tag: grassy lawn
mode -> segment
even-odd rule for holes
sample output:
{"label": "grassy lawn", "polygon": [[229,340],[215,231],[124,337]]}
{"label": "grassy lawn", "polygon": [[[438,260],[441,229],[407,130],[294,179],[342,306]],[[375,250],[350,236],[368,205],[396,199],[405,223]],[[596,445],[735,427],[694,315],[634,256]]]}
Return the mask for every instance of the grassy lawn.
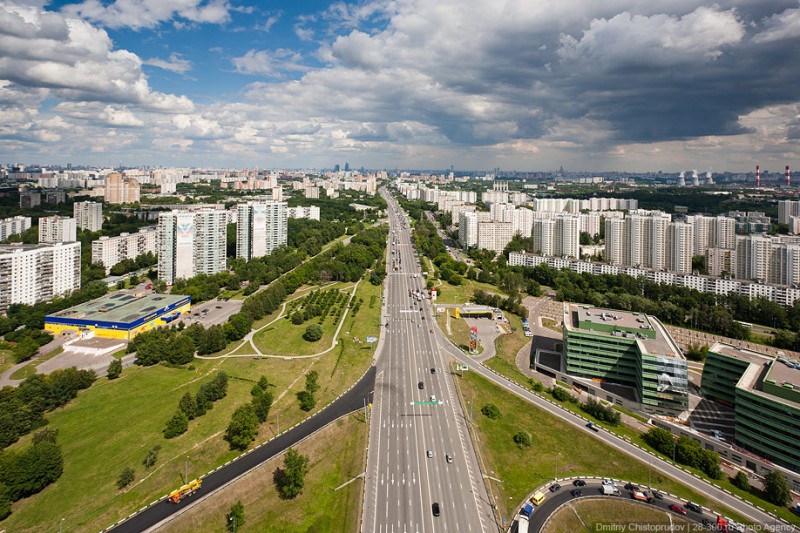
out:
{"label": "grassy lawn", "polygon": [[473,299],[474,292],[477,290],[483,290],[487,292],[494,293],[503,294],[502,291],[493,285],[470,280],[465,278],[463,284],[459,286],[454,286],[446,282],[436,289],[441,293],[437,298],[437,303],[442,304],[463,304]]}
{"label": "grassy lawn", "polygon": [[506,314],[512,327],[512,332],[502,335],[496,339],[496,356],[484,362],[486,366],[507,377],[523,384],[528,383],[528,378],[516,367],[516,356],[520,349],[531,341],[524,335],[521,324],[521,319],[515,315],[510,314]]}
{"label": "grassy lawn", "polygon": [[337,533],[358,531],[363,480],[359,479],[337,491],[333,490],[364,471],[367,426],[359,415],[351,415],[334,423],[298,445],[296,449],[310,459],[303,492],[293,500],[280,499],[273,481],[273,472],[283,466],[283,455],[272,459],[247,476],[237,481],[210,499],[197,506],[170,523],[167,529],[174,533],[205,532],[225,532],[225,516],[237,500],[244,504],[245,524],[237,530],[243,533],[264,531]]}
{"label": "grassy lawn", "polygon": [[541,323],[543,327],[547,328],[559,333],[563,333],[563,330],[557,326],[557,322],[551,318],[541,317]]}
{"label": "grassy lawn", "polygon": [[602,531],[598,526],[614,524],[626,526],[614,531],[636,531],[635,526],[640,526],[646,524],[656,525],[666,531],[670,530],[670,524],[675,524],[675,531],[690,531],[692,522],[673,513],[671,518],[666,511],[622,499],[599,498],[578,500],[556,512],[543,530],[544,533],[572,533]]}
{"label": "grassy lawn", "polygon": [[[290,307],[287,305],[287,317],[281,319],[260,331],[254,335],[253,342],[263,353],[279,355],[311,355],[329,349],[333,340],[333,336],[339,323],[332,312],[322,322],[323,335],[321,339],[314,342],[310,342],[303,339],[303,335],[310,324],[319,323],[318,318],[313,318],[300,325],[293,324],[288,317]],[[347,298],[340,308],[345,310]],[[348,299],[352,290],[346,293]]]}
{"label": "grassy lawn", "polygon": [[[499,508],[500,516],[512,520],[515,509],[531,491],[555,478],[557,468],[558,477],[579,476],[604,476],[631,481],[646,485],[648,481],[648,465],[641,463],[593,438],[582,430],[568,425],[557,418],[504,391],[478,375],[469,372],[456,382],[465,402],[474,404],[477,445],[485,469],[489,475],[500,478],[504,483],[489,482]],[[654,471],[651,479],[653,486],[707,506],[709,502],[706,497]],[[533,443],[529,448],[521,449],[513,442],[513,437],[519,430],[532,433]],[[497,420],[491,420],[480,413],[480,408],[488,402],[497,405],[503,417]],[[733,511],[725,511],[730,516],[740,519]]]}
{"label": "grassy lawn", "polygon": [[13,356],[12,350],[0,350],[0,373],[4,372],[10,368],[15,364]]}
{"label": "grassy lawn", "polygon": [[[262,442],[310,415],[299,410],[295,393],[304,387],[304,374],[313,368],[319,373],[316,411],[320,409],[357,380],[370,365],[375,347],[364,343],[366,336],[379,334],[380,296],[382,288],[363,281],[357,294],[365,300],[356,317],[347,316],[340,347],[322,357],[302,359],[250,358],[228,358],[216,360],[194,360],[193,369],[172,369],[161,366],[125,368],[120,379],[112,381],[101,379],[64,408],[48,415],[49,427],[58,429],[64,456],[64,475],[42,493],[13,504],[13,514],[0,525],[8,531],[25,532],[41,531],[45,527],[56,528],[63,516],[65,530],[80,531],[100,530],[180,485],[186,464],[191,478],[197,477],[235,457],[222,437],[234,408],[250,400],[250,389],[261,374],[266,375],[274,388],[276,398],[268,422],[262,425],[256,442]],[[171,440],[164,439],[160,431],[176,408],[180,398],[187,390],[193,393],[220,368],[230,376],[228,395],[203,417],[191,422],[188,433]],[[136,482],[125,491],[117,491],[115,484],[118,474],[128,465],[136,470]],[[162,447],[157,465],[147,473],[141,463],[149,449],[157,443]],[[11,449],[28,446],[31,437],[26,437]],[[376,294],[378,303],[369,308],[370,296]]]}
{"label": "grassy lawn", "polygon": [[20,380],[25,379],[36,373],[36,369],[38,365],[62,353],[64,348],[58,348],[51,352],[28,363],[11,374],[10,379]]}

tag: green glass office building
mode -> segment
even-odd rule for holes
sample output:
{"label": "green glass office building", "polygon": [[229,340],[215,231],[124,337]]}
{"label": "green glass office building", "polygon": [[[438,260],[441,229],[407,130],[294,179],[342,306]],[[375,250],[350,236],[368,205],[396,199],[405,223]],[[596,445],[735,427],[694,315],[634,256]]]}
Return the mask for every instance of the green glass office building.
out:
{"label": "green glass office building", "polygon": [[717,343],[709,349],[700,388],[704,397],[733,407],[735,415],[735,439],[737,445],[761,457],[790,470],[800,473],[800,370],[800,362],[765,355],[724,343]]}
{"label": "green glass office building", "polygon": [[688,385],[686,361],[677,345],[657,318],[643,314],[596,308],[590,306],[565,303],[563,310],[564,349],[567,375],[630,386],[634,391],[643,411],[655,414],[676,415],[688,410]]}

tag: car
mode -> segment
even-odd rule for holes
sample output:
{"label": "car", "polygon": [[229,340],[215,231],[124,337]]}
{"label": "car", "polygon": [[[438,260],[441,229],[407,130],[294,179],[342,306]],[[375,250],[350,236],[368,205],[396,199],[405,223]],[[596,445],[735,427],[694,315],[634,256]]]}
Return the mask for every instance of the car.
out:
{"label": "car", "polygon": [[430,372],[431,374],[435,374],[436,373],[436,369],[434,368],[430,368]]}
{"label": "car", "polygon": [[685,502],[684,507],[694,512],[702,515],[703,513],[702,507],[699,505],[689,501]]}
{"label": "car", "polygon": [[652,490],[651,493],[654,498],[659,500],[663,500],[664,499],[663,495],[659,492],[655,490]]}
{"label": "car", "polygon": [[638,485],[632,483],[628,483],[624,485],[625,490],[632,491],[639,491],[639,489]]}
{"label": "car", "polygon": [[440,507],[438,502],[434,502],[432,505],[432,510],[433,516],[438,517],[440,514]]}
{"label": "car", "polygon": [[584,480],[580,479],[577,479],[573,481],[573,486],[578,487],[582,487],[586,486],[586,482]]}
{"label": "car", "polygon": [[437,401],[435,395],[431,395],[430,397],[430,401],[435,402]]}
{"label": "car", "polygon": [[671,504],[669,507],[670,510],[674,512],[682,515],[686,515],[687,513],[686,509],[683,507],[677,504]]}
{"label": "car", "polygon": [[613,479],[605,478],[602,481],[602,485],[605,485],[616,486],[616,484]]}
{"label": "car", "polygon": [[578,497],[582,496],[582,491],[579,489],[574,489],[570,492],[573,497]]}
{"label": "car", "polygon": [[448,463],[452,463],[453,461],[452,455],[448,454],[446,456],[446,462]]}
{"label": "car", "polygon": [[427,450],[426,454],[428,458],[432,458],[433,457],[433,453],[432,450]]}
{"label": "car", "polygon": [[559,491],[561,488],[560,484],[556,483],[549,487],[550,492],[554,492],[552,493]]}
{"label": "car", "polygon": [[424,382],[420,381],[418,384],[418,388],[421,390],[424,389]]}
{"label": "car", "polygon": [[222,309],[222,306],[220,305],[216,305],[215,308],[218,309]]}

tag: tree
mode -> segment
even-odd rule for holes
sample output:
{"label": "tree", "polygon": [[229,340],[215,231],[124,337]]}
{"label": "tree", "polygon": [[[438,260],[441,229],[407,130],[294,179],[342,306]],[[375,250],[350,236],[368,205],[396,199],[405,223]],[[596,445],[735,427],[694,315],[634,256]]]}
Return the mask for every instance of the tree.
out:
{"label": "tree", "polygon": [[237,408],[233,414],[225,435],[225,440],[229,442],[231,449],[244,450],[255,438],[257,434],[259,422],[254,407],[250,404],[246,404]]}
{"label": "tree", "polygon": [[143,465],[144,465],[146,469],[150,469],[156,464],[161,446],[157,444],[149,450],[147,455],[143,461]]}
{"label": "tree", "polygon": [[498,407],[494,404],[489,403],[484,405],[481,409],[481,411],[484,415],[493,420],[497,420],[497,419],[501,418],[501,413]]}
{"label": "tree", "polygon": [[10,493],[7,486],[4,483],[0,482],[0,520],[4,519],[11,514],[11,500]]}
{"label": "tree", "polygon": [[573,398],[571,394],[560,386],[554,385],[550,390],[552,397],[558,401],[568,401]]}
{"label": "tree", "polygon": [[302,492],[305,476],[308,470],[309,457],[299,454],[294,448],[289,448],[284,457],[284,468],[276,471],[275,480],[279,491],[282,497],[286,499],[292,499]]}
{"label": "tree", "polygon": [[128,486],[135,478],[135,473],[134,469],[130,467],[126,467],[120,474],[116,483],[118,489],[122,489]]}
{"label": "tree", "polygon": [[197,413],[197,405],[195,399],[192,394],[187,391],[180,399],[178,409],[184,413],[187,417],[189,421],[195,418]]}
{"label": "tree", "polygon": [[306,390],[313,394],[317,392],[320,388],[317,382],[318,378],[318,374],[316,370],[312,370],[306,374]]}
{"label": "tree", "polygon": [[750,491],[750,485],[748,475],[742,471],[738,471],[735,477],[731,481],[734,486],[748,492]]}
{"label": "tree", "polygon": [[13,347],[13,356],[16,363],[18,363],[26,361],[33,357],[39,350],[39,346],[37,342],[30,337],[25,337]]}
{"label": "tree", "polygon": [[643,437],[643,439],[646,443],[657,451],[669,457],[671,457],[673,453],[673,449],[675,445],[675,441],[671,433],[667,430],[653,426]]}
{"label": "tree", "polygon": [[514,435],[513,439],[520,449],[531,446],[532,442],[532,437],[530,433],[524,431],[520,431]]}
{"label": "tree", "polygon": [[113,380],[118,378],[121,374],[122,370],[122,362],[119,358],[114,358],[109,365],[107,372],[107,376],[109,380]]}
{"label": "tree", "polygon": [[773,470],[766,475],[764,479],[764,490],[767,500],[776,505],[780,506],[784,506],[792,501],[791,493],[787,482],[783,475],[778,470]]}
{"label": "tree", "polygon": [[263,391],[259,388],[253,390],[257,390],[262,391],[252,396],[252,404],[259,422],[262,423],[267,420],[273,400],[273,392]]}
{"label": "tree", "polygon": [[296,395],[300,405],[300,409],[306,412],[310,411],[315,407],[316,403],[316,399],[313,394],[306,390],[303,390],[296,393]]}
{"label": "tree", "polygon": [[235,532],[245,523],[244,511],[244,507],[241,501],[239,499],[231,508],[229,512],[226,516],[226,526],[228,531]]}
{"label": "tree", "polygon": [[298,311],[298,312],[293,313],[291,316],[291,320],[292,324],[297,325],[302,325],[305,321],[303,313]]}
{"label": "tree", "polygon": [[323,335],[323,331],[320,325],[316,324],[310,324],[303,335],[304,340],[311,342],[315,342],[321,339]]}
{"label": "tree", "polygon": [[182,410],[178,409],[171,419],[167,423],[163,430],[163,434],[166,439],[170,439],[178,436],[184,433],[188,430],[188,417]]}

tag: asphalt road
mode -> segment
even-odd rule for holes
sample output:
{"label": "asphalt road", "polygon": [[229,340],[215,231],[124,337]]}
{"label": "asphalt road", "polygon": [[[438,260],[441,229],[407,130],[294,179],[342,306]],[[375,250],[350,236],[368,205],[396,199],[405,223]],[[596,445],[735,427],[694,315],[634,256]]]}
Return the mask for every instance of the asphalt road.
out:
{"label": "asphalt road", "polygon": [[117,533],[137,533],[146,531],[162,522],[181,510],[271,458],[340,417],[363,408],[366,402],[370,402],[375,382],[375,367],[373,366],[357,384],[340,398],[304,422],[228,465],[203,478],[201,488],[191,497],[185,499],[178,504],[169,503],[165,500],[150,507],[126,521],[108,530]]}
{"label": "asphalt road", "polygon": [[[776,520],[772,516],[694,476],[606,431],[594,432],[586,429],[584,420],[571,412],[558,407],[523,388],[492,372],[480,364],[475,364],[468,356],[452,345],[442,332],[435,328],[437,339],[441,349],[451,355],[459,362],[470,365],[470,370],[478,373],[493,383],[573,425],[583,429],[590,435],[603,441],[610,446],[646,464],[650,463],[654,471],[667,475],[701,492],[714,501],[735,510],[741,515],[754,522],[765,525],[774,525]],[[791,527],[784,524],[785,529]]]}
{"label": "asphalt road", "polygon": [[[472,532],[497,530],[492,511],[446,358],[437,349],[434,335],[435,325],[429,304],[412,296],[425,287],[411,244],[409,224],[394,201],[389,199],[390,225],[396,233],[391,236],[385,293],[384,340],[377,356],[377,377],[372,411],[362,531],[381,533],[422,532]],[[433,514],[433,503],[438,503],[440,512],[438,517]],[[452,462],[447,462],[446,455],[452,456]]]}
{"label": "asphalt road", "polygon": [[[539,532],[548,518],[560,506],[567,502],[576,498],[571,495],[571,490],[578,488],[583,494],[578,498],[613,498],[630,499],[629,492],[624,489],[622,483],[616,483],[621,492],[621,496],[603,496],[600,481],[594,480],[586,480],[586,487],[574,487],[569,480],[562,482],[562,488],[557,492],[553,493],[546,491],[547,497],[541,506],[535,507],[529,523],[529,532]],[[684,518],[701,524],[704,518],[716,524],[716,516],[705,509],[703,515],[687,509],[687,513]],[[673,504],[684,505],[685,501],[677,500],[665,495],[663,500],[654,499],[649,505],[669,512],[669,506]],[[642,490],[647,490],[645,486]]]}

